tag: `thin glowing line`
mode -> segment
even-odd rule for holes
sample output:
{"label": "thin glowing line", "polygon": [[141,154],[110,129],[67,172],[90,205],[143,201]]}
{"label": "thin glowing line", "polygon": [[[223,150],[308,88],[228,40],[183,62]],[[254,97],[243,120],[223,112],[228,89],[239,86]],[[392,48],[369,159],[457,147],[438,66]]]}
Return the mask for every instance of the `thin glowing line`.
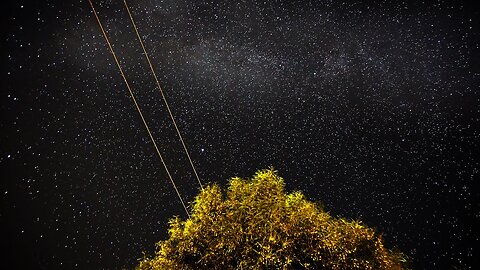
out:
{"label": "thin glowing line", "polygon": [[105,31],[98,16],[93,4],[91,0],[88,0],[98,23],[105,39],[112,54],[123,79],[128,89],[137,110],[143,122],[152,142],[157,153],[162,163],[173,186],[188,216],[190,219],[190,215],[186,206],[170,173],[165,162],[155,141],[153,137],[149,127],[137,102],[134,95],[129,83],[128,82],[122,68]]}
{"label": "thin glowing line", "polygon": [[203,186],[195,168],[195,167],[188,151],[186,145],[179,129],[177,125],[172,112],[166,98],[154,69],[147,52],[141,37],[140,36],[138,29],[131,13],[126,0],[124,0],[124,3],[136,33],[138,39],[144,52],[144,54],[148,62],[150,68],[155,79],[158,88],[160,92],[165,104],[169,114],[183,147],[196,177],[201,188],[203,191]]}

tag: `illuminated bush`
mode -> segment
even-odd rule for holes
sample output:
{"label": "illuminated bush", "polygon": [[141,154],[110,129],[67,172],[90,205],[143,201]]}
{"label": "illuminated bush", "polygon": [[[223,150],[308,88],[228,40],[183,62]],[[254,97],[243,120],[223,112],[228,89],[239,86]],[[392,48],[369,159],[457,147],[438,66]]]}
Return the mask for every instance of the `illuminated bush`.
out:
{"label": "illuminated bush", "polygon": [[170,219],[169,240],[158,242],[156,255],[151,258],[143,258],[136,268],[140,270],[149,269],[265,269],[404,269],[405,258],[401,253],[390,251],[384,247],[381,236],[358,221],[348,221],[342,218],[334,218],[315,204],[306,200],[301,192],[285,193],[283,179],[273,170],[264,170],[256,173],[252,179],[231,178],[225,196],[217,185],[210,185],[197,196],[194,202],[191,217],[185,221],[176,218]]}

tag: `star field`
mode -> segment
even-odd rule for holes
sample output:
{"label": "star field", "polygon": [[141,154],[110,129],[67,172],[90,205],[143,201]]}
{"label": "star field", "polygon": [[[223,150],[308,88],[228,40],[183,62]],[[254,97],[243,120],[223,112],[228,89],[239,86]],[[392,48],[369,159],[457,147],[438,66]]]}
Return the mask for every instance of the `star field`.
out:
{"label": "star field", "polygon": [[[288,191],[302,190],[309,199],[322,202],[333,215],[359,219],[383,233],[388,247],[397,247],[411,257],[413,269],[476,269],[480,265],[478,257],[480,123],[478,10],[465,1],[260,1],[216,1],[130,0],[129,5],[203,183],[216,182],[223,186],[231,176],[249,177],[258,169],[274,166],[285,179]],[[87,1],[47,1],[14,1],[6,5],[2,23],[7,31],[2,35],[0,121],[1,222],[5,238],[7,263],[22,269],[106,269],[133,268],[143,251],[152,253],[156,242],[165,238],[169,217],[186,216],[147,135]],[[122,1],[93,1],[184,201],[192,201],[199,188],[168,115]]]}

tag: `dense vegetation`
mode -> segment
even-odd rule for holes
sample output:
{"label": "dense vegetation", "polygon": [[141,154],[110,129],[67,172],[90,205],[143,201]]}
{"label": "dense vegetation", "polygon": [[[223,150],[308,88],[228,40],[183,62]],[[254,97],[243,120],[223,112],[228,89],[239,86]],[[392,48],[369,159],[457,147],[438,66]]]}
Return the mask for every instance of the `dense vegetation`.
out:
{"label": "dense vegetation", "polygon": [[138,270],[155,269],[308,269],[404,269],[405,258],[403,254],[385,249],[381,235],[359,222],[333,217],[316,204],[308,201],[300,192],[285,193],[283,180],[273,169],[257,172],[252,179],[246,180],[239,178],[231,178],[225,195],[217,185],[210,185],[197,196],[194,202],[191,217],[185,221],[176,218],[170,219],[169,239],[157,243],[157,251],[154,257],[142,259],[137,267]]}

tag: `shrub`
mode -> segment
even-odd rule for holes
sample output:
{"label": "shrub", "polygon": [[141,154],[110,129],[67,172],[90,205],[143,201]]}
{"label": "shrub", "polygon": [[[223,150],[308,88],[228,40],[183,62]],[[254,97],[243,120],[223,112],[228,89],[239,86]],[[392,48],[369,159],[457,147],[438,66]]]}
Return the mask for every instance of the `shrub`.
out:
{"label": "shrub", "polygon": [[385,248],[381,236],[360,222],[333,217],[323,210],[319,205],[307,200],[301,192],[284,193],[284,180],[272,169],[258,171],[252,179],[246,180],[237,177],[231,178],[225,196],[218,185],[213,184],[202,190],[193,203],[191,217],[184,221],[176,217],[170,220],[169,239],[158,242],[155,257],[144,257],[137,266],[137,270],[190,269],[405,269],[405,257],[402,253],[391,251]]}

